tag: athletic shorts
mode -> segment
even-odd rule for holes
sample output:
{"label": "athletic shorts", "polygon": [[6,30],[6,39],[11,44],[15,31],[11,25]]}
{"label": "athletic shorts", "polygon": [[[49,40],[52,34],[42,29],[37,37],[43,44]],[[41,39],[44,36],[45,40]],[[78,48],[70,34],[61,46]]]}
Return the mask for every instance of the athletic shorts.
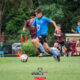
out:
{"label": "athletic shorts", "polygon": [[47,43],[47,35],[42,35],[38,36],[39,39],[41,44],[45,43],[43,42]]}
{"label": "athletic shorts", "polygon": [[58,42],[61,46],[65,46],[64,40],[63,42]]}
{"label": "athletic shorts", "polygon": [[36,35],[31,35],[31,38],[34,39],[38,36]]}
{"label": "athletic shorts", "polygon": [[4,51],[0,51],[0,54],[4,54]]}

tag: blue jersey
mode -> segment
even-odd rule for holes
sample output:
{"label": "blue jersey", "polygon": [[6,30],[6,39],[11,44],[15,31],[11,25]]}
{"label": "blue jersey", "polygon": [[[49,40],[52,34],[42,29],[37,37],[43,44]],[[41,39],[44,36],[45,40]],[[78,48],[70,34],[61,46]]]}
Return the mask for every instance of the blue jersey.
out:
{"label": "blue jersey", "polygon": [[35,18],[32,24],[32,25],[36,27],[37,31],[37,36],[43,35],[47,35],[48,28],[47,25],[50,21],[51,23],[51,19],[43,16],[39,19],[36,17]]}
{"label": "blue jersey", "polygon": [[78,26],[77,25],[76,32],[80,34],[80,27]]}

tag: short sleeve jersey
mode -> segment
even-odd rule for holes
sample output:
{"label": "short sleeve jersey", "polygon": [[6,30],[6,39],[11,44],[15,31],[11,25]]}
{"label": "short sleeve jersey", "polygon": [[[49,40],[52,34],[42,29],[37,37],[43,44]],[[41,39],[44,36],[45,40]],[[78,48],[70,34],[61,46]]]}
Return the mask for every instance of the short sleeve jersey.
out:
{"label": "short sleeve jersey", "polygon": [[64,41],[63,36],[63,34],[61,30],[56,33],[62,35],[59,37],[57,37],[57,41],[59,42],[63,42]]}
{"label": "short sleeve jersey", "polygon": [[36,35],[37,32],[35,27],[34,29],[30,23],[30,19],[26,21],[25,26],[26,27],[28,27],[31,35],[32,36]]}
{"label": "short sleeve jersey", "polygon": [[50,20],[52,19],[42,16],[39,20],[36,16],[35,18],[32,24],[32,25],[36,27],[37,31],[37,36],[43,35],[47,35],[48,28],[47,24],[52,21]]}
{"label": "short sleeve jersey", "polygon": [[80,34],[80,27],[78,25],[76,28],[76,32]]}

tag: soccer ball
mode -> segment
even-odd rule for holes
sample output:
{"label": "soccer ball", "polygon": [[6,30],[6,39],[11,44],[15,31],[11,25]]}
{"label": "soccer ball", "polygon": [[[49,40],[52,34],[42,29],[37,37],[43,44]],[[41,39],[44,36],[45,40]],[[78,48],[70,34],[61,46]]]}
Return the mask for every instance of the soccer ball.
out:
{"label": "soccer ball", "polygon": [[21,61],[23,62],[27,62],[28,60],[28,56],[26,54],[22,54],[20,58]]}

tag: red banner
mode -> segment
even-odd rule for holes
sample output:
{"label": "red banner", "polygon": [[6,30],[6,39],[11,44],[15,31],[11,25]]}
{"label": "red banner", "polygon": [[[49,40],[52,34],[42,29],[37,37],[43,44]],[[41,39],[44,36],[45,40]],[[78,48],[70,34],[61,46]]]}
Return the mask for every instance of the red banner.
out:
{"label": "red banner", "polygon": [[35,80],[42,80],[46,79],[46,77],[34,77]]}

